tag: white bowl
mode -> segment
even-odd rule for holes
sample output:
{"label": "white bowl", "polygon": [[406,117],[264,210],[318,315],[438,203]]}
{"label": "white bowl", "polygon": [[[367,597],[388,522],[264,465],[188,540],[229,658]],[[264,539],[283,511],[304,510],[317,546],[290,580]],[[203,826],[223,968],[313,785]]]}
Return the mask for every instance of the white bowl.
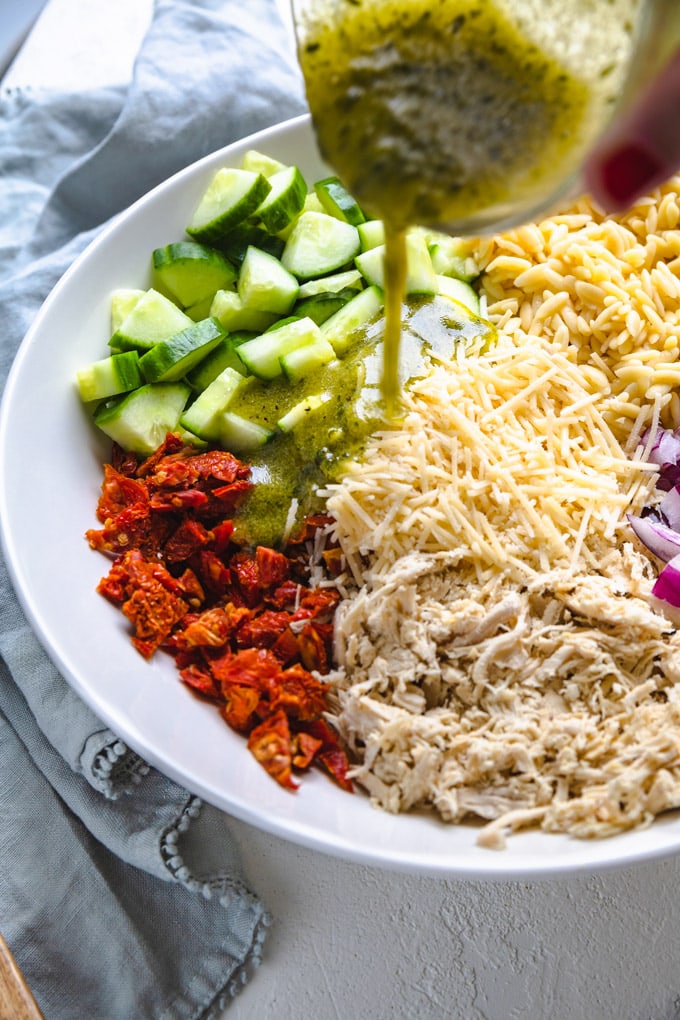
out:
{"label": "white bowl", "polygon": [[321,773],[306,774],[296,794],[281,789],[252,758],[243,739],[229,729],[212,706],[197,701],[178,679],[172,660],[161,656],[147,664],[132,647],[122,615],[94,591],[99,579],[109,569],[103,557],[89,548],[83,532],[96,525],[95,508],[109,446],[95,431],[78,399],[74,383],[76,369],[104,355],[109,334],[109,298],[114,287],[148,287],[151,249],[179,239],[209,179],[220,165],[238,165],[246,149],[254,147],[302,168],[310,183],[327,172],[318,154],[308,118],[303,116],[223,149],[180,172],[132,206],[95,240],[55,287],[22,344],[7,383],[0,418],[0,514],[6,558],[18,596],[38,637],[71,686],[113,730],[157,769],[230,814],[281,837],[346,859],[429,875],[501,878],[539,878],[577,870],[594,870],[676,852],[680,846],[680,819],[674,815],[663,816],[647,829],[599,841],[583,841],[531,831],[513,836],[502,853],[478,848],[475,826],[448,826],[426,814],[391,815],[374,808],[362,793],[345,794]]}

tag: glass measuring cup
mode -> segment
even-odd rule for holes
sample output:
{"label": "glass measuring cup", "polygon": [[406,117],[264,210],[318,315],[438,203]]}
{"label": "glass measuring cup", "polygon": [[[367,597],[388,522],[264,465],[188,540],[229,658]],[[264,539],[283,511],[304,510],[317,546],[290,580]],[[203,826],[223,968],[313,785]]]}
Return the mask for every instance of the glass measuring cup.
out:
{"label": "glass measuring cup", "polygon": [[660,65],[672,39],[678,40],[678,0],[438,0],[292,0],[298,52],[316,135],[323,156],[369,213],[400,231],[415,223],[467,235],[502,229],[534,218],[581,187],[580,169],[589,150]]}

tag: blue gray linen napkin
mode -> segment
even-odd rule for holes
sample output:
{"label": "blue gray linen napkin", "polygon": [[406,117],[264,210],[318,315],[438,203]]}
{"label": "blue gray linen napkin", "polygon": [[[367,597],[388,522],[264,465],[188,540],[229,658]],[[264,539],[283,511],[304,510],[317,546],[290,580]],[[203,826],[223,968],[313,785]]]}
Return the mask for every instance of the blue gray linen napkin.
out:
{"label": "blue gray linen napkin", "polygon": [[[227,818],[148,766],[91,712],[59,675],[28,626],[0,564],[0,927],[48,1020],[196,1020],[217,1015],[257,962],[269,918],[259,900],[244,886]],[[68,266],[109,219],[173,172],[229,142],[305,111],[303,87],[272,0],[156,0],[153,19],[137,60],[131,86],[71,94],[0,91],[0,380],[4,381],[17,348],[40,305]]]}

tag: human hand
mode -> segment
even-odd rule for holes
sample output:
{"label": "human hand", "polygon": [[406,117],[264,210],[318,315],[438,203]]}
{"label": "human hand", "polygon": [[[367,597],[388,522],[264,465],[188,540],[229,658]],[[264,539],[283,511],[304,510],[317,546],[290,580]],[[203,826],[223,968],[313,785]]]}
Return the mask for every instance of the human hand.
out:
{"label": "human hand", "polygon": [[607,212],[621,211],[631,206],[637,199],[665,181],[680,168],[680,47],[644,95],[622,119],[616,122],[606,136],[588,158],[585,169],[585,183],[593,198]]}

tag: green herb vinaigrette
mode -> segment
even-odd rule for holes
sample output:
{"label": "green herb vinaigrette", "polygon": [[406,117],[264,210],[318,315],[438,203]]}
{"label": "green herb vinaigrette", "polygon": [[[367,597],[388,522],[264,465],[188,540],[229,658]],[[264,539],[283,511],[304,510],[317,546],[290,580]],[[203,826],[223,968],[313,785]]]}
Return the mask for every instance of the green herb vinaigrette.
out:
{"label": "green herb vinaigrette", "polygon": [[[279,545],[284,535],[291,501],[298,500],[298,517],[324,508],[315,495],[317,485],[336,480],[348,458],[358,456],[368,436],[383,425],[381,388],[384,318],[380,316],[361,330],[346,357],[307,375],[303,381],[292,385],[284,378],[246,388],[230,405],[231,410],[272,429],[280,417],[311,393],[325,397],[325,404],[310,412],[290,433],[277,435],[259,451],[247,455],[253,481],[257,483],[236,516],[237,537],[253,544]],[[496,332],[484,319],[460,315],[455,303],[442,296],[412,300],[402,308],[404,334],[408,339],[400,365],[399,386],[424,375],[431,356],[450,361],[458,344],[483,349],[495,342]]]}
{"label": "green herb vinaigrette", "polygon": [[564,180],[565,164],[586,135],[593,90],[523,35],[491,0],[338,0],[331,4],[311,5],[299,56],[320,151],[369,214],[385,221],[387,233],[387,326],[383,390],[388,416],[398,409],[399,312],[405,272],[403,232],[409,225],[465,225],[473,215],[487,208],[502,209]]}

